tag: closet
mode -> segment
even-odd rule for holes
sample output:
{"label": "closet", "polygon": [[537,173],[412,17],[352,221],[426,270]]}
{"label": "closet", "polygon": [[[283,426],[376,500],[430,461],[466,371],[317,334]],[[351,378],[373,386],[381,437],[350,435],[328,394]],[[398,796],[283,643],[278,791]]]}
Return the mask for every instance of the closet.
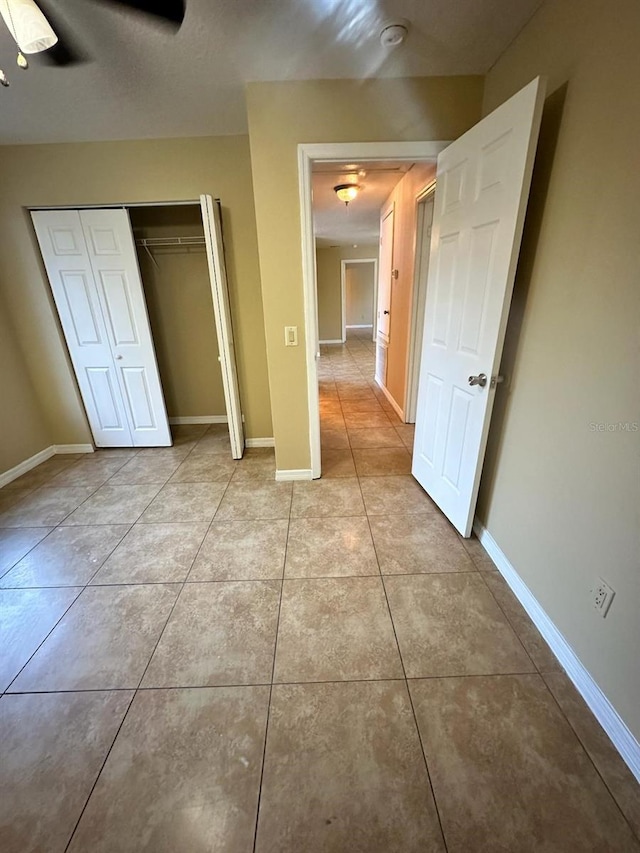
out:
{"label": "closet", "polygon": [[63,210],[33,210],[31,215],[67,345],[96,447],[169,446],[172,442],[169,423],[228,422],[233,458],[241,458],[244,442],[223,247],[220,208],[209,196],[201,196],[200,203]]}
{"label": "closet", "polygon": [[203,224],[199,206],[181,205],[158,207],[137,206],[129,211],[161,382],[170,423],[226,423],[226,411],[207,262]]}

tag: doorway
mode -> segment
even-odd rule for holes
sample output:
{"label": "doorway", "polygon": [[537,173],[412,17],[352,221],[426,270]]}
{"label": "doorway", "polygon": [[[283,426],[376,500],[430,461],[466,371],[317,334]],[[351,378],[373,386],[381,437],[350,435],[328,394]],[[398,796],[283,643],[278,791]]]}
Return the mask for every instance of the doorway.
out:
{"label": "doorway", "polygon": [[[425,188],[433,185],[434,164],[393,159],[383,160],[317,163],[312,164],[313,218],[319,337],[319,387],[322,476],[348,476],[365,471],[410,473],[410,444],[413,430],[405,426],[404,405],[407,364],[406,353],[415,319],[410,316],[413,279],[417,195],[423,197]],[[342,203],[338,192],[346,184],[355,188],[348,205]]]}
{"label": "doorway", "polygon": [[377,333],[376,314],[378,274],[378,256],[370,258],[341,260],[342,327],[342,339],[346,343],[348,331],[366,331],[371,335],[371,340],[375,342]]}
{"label": "doorway", "polygon": [[[306,353],[308,382],[308,397],[312,478],[321,477],[320,401],[318,387],[322,343],[329,340],[323,335],[322,312],[321,272],[320,264],[316,264],[316,238],[326,236],[314,226],[313,199],[317,199],[317,193],[312,194],[313,173],[334,170],[337,165],[348,166],[359,165],[365,173],[369,164],[389,161],[404,165],[406,172],[413,163],[420,162],[430,167],[434,173],[437,154],[447,146],[446,142],[421,142],[413,143],[400,142],[396,143],[380,143],[300,145],[298,150],[301,197],[303,258],[303,275],[305,306]],[[384,407],[391,406],[397,419],[397,412],[382,388],[378,387],[370,390],[377,402],[384,400]],[[344,219],[354,214],[356,204],[350,204],[350,211],[344,213]],[[332,335],[331,340],[342,339],[337,335]],[[382,273],[379,265],[378,274],[379,280]],[[402,376],[407,368],[403,365]],[[378,303],[380,290],[378,286]]]}

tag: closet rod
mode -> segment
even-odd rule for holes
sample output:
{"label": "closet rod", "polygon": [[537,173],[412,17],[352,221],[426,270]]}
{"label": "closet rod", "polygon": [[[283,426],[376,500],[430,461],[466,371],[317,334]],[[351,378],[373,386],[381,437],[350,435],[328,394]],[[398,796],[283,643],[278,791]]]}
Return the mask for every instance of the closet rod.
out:
{"label": "closet rod", "polygon": [[147,238],[137,238],[135,241],[137,245],[147,248],[161,247],[166,246],[178,246],[205,245],[205,240],[204,236],[192,236],[190,237],[169,237]]}

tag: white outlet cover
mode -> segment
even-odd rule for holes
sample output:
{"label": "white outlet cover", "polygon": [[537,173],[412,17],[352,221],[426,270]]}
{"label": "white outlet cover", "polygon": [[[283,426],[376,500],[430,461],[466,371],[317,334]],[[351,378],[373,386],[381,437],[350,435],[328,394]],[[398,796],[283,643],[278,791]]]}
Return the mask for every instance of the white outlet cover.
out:
{"label": "white outlet cover", "polygon": [[615,594],[613,589],[603,578],[598,578],[591,592],[593,607],[604,619],[608,612]]}

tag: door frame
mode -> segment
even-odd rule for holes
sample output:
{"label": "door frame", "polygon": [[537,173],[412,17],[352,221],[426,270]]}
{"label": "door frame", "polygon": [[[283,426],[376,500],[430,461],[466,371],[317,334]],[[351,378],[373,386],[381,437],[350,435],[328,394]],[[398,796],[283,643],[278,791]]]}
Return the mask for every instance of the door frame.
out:
{"label": "door frame", "polygon": [[[58,205],[29,205],[22,208],[29,214],[34,211],[77,210],[108,209],[121,209],[163,207],[194,206],[199,209],[203,224],[203,229],[206,229],[202,208],[202,196],[211,197],[205,193],[197,198],[191,199],[179,199],[139,201],[126,201],[86,204],[81,202],[72,204]],[[71,374],[86,423],[94,448],[93,436],[87,415],[82,395],[78,386],[75,370],[71,367]],[[54,317],[62,345],[68,357],[68,349],[65,337],[60,328],[57,313]],[[213,295],[214,289],[214,282],[208,267],[209,282]],[[217,333],[215,311],[212,311],[213,326]],[[50,291],[50,284],[45,270],[44,279]],[[220,203],[220,198],[212,197],[216,204]],[[227,409],[227,423],[230,424],[230,415]],[[227,408],[225,399],[225,408]]]}
{"label": "door frame", "polygon": [[416,414],[421,348],[418,344],[422,339],[419,333],[420,325],[424,326],[424,310],[426,298],[427,277],[423,274],[421,260],[424,248],[423,216],[425,203],[434,198],[436,187],[435,177],[429,184],[421,189],[415,197],[416,213],[416,228],[414,246],[414,276],[412,294],[411,320],[407,353],[407,362],[404,412],[406,423],[414,423]]}
{"label": "door frame", "polygon": [[298,179],[300,208],[305,345],[309,430],[310,463],[313,480],[321,476],[320,420],[318,378],[318,360],[320,356],[317,326],[317,288],[315,262],[315,240],[313,231],[312,168],[314,162],[330,162],[386,160],[413,161],[418,160],[436,162],[438,154],[449,145],[450,141],[394,141],[388,142],[309,143],[298,144]]}
{"label": "door frame", "polygon": [[372,321],[373,331],[373,340],[375,340],[376,328],[375,307],[377,296],[377,282],[378,258],[359,258],[357,259],[341,259],[341,318],[342,342],[346,343],[346,269],[348,265],[363,263],[374,263],[373,311]]}

